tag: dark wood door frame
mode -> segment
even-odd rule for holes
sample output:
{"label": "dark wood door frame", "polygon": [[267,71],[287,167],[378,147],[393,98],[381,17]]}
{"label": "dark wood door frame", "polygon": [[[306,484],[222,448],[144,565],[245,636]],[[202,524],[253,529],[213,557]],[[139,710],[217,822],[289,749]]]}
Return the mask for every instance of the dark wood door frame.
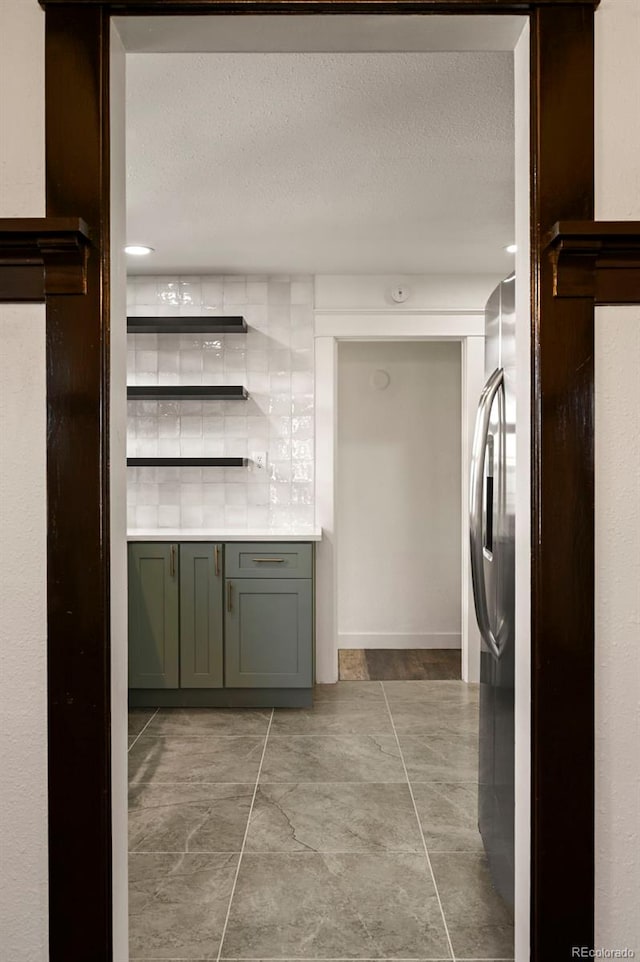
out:
{"label": "dark wood door frame", "polygon": [[594,864],[594,766],[593,687],[594,676],[593,291],[571,281],[569,296],[557,297],[557,258],[545,249],[556,221],[592,223],[594,185],[593,24],[595,0],[267,0],[41,0],[46,12],[46,146],[48,218],[81,217],[90,227],[85,294],[47,293],[48,501],[48,564],[50,959],[54,962],[114,962],[111,925],[111,863],[109,537],[109,33],[111,15],[189,13],[369,13],[528,14],[531,25],[532,413],[532,780],[531,957],[536,962],[565,962],[574,946],[593,946]]}

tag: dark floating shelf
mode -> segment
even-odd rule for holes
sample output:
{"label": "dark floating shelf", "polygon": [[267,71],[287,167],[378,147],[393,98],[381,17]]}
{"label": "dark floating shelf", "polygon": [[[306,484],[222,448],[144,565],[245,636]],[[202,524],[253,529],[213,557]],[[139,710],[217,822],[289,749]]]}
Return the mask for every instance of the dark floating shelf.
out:
{"label": "dark floating shelf", "polygon": [[183,467],[246,467],[248,459],[240,457],[196,458],[174,457],[145,457],[137,458],[127,458],[127,466],[132,467],[141,467],[145,466],[156,467],[168,467],[172,466]]}
{"label": "dark floating shelf", "polygon": [[149,333],[166,333],[189,334],[201,333],[222,334],[245,333],[247,329],[247,324],[243,316],[214,317],[210,316],[187,316],[183,317],[127,317],[127,332],[132,334]]}
{"label": "dark floating shelf", "polygon": [[143,386],[128,386],[127,391],[127,400],[245,400],[249,396],[246,388],[242,386],[214,386],[196,385],[192,386],[174,385],[169,386],[157,385],[147,385]]}

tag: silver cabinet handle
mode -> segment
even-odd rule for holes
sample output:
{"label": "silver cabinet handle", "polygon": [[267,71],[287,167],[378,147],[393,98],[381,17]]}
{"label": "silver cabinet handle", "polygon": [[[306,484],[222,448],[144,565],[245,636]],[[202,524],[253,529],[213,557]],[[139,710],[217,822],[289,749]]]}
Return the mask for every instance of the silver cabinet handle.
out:
{"label": "silver cabinet handle", "polygon": [[482,532],[482,505],[484,462],[491,411],[494,399],[503,386],[504,380],[503,368],[498,368],[488,380],[481,395],[476,420],[472,450],[470,477],[470,551],[474,601],[479,630],[486,644],[497,659],[501,657],[501,647],[499,639],[491,629],[483,567]]}
{"label": "silver cabinet handle", "polygon": [[284,563],[285,559],[283,558],[252,558],[253,562],[258,563]]}

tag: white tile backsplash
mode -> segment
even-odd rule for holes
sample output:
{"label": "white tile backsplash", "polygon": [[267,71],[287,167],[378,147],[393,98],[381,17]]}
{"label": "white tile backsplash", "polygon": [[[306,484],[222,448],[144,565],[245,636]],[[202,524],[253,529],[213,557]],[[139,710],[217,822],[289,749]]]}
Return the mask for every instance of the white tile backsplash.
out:
{"label": "white tile backsplash", "polygon": [[251,395],[247,401],[129,401],[128,456],[249,457],[253,451],[267,451],[267,469],[258,473],[250,462],[246,468],[130,468],[128,472],[128,525],[137,528],[210,528],[304,530],[314,526],[314,383],[313,360],[313,279],[305,276],[186,276],[130,277],[128,281],[128,314],[140,316],[243,315],[249,327],[247,335],[176,334],[128,336],[128,384],[244,385]]}

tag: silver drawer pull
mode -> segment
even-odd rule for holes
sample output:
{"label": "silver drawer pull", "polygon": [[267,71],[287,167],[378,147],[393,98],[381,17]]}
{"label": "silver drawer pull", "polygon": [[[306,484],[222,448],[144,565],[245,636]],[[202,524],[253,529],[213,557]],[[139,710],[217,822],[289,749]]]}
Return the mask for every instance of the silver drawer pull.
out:
{"label": "silver drawer pull", "polygon": [[285,559],[283,558],[252,558],[253,562],[258,563],[284,563]]}

